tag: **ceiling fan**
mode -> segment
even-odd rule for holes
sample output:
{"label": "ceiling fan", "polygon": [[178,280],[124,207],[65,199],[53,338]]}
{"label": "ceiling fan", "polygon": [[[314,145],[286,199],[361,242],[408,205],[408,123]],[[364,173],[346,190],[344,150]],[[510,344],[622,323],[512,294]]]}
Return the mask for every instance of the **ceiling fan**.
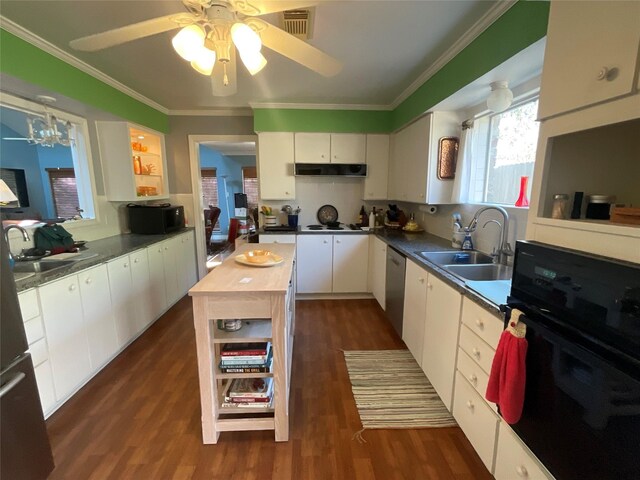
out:
{"label": "ceiling fan", "polygon": [[307,0],[181,0],[188,12],[164,16],[70,41],[70,46],[77,50],[91,52],[179,28],[179,32],[173,37],[172,44],[177,53],[198,72],[212,77],[213,94],[217,96],[228,96],[237,92],[236,72],[236,49],[247,70],[254,75],[263,69],[267,61],[260,51],[263,45],[326,77],[335,76],[342,68],[342,63],[318,49],[256,16],[317,5],[319,1]]}

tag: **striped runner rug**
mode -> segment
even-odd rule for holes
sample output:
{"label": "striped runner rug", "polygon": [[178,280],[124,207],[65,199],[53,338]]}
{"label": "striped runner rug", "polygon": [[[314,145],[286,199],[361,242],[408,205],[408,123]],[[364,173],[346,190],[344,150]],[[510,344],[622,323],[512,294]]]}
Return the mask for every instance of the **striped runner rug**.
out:
{"label": "striped runner rug", "polygon": [[363,429],[424,428],[453,427],[457,425],[418,364],[408,350],[376,350],[372,351],[344,351],[344,355],[353,393]]}

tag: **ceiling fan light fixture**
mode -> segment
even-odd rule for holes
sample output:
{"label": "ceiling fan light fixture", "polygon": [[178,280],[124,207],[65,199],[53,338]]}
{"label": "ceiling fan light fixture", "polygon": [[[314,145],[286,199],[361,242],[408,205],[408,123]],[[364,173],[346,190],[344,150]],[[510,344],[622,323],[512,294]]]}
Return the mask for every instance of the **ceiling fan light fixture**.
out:
{"label": "ceiling fan light fixture", "polygon": [[244,52],[240,51],[239,53],[242,61],[245,66],[251,75],[255,75],[258,73],[266,66],[267,62],[266,58],[259,52]]}
{"label": "ceiling fan light fixture", "polygon": [[212,73],[216,60],[216,53],[203,46],[198,50],[197,56],[191,61],[191,65],[193,69],[202,74],[208,76]]}
{"label": "ceiling fan light fixture", "polygon": [[203,48],[205,36],[205,31],[200,25],[194,24],[183,28],[172,38],[172,44],[176,52],[184,59],[188,61],[194,60],[200,53],[200,49]]}
{"label": "ceiling fan light fixture", "polygon": [[231,28],[231,37],[235,45],[241,53],[250,54],[248,53],[260,52],[262,45],[260,37],[251,27],[243,23],[237,22]]}

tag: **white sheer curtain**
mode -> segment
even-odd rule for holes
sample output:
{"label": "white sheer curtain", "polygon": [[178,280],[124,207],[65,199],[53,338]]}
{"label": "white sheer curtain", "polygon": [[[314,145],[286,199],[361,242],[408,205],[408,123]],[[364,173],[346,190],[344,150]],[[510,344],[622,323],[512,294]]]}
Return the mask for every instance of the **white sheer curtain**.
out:
{"label": "white sheer curtain", "polygon": [[460,142],[459,151],[452,195],[452,203],[468,203],[471,178],[471,161],[473,149],[473,121],[468,120],[462,123],[462,132]]}

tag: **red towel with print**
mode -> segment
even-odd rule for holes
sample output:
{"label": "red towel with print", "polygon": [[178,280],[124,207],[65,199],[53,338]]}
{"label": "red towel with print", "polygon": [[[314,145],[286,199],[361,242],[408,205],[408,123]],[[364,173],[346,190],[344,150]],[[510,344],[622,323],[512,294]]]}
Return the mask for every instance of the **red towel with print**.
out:
{"label": "red towel with print", "polygon": [[507,423],[514,424],[518,422],[521,416],[523,407],[525,390],[527,341],[524,335],[527,326],[517,323],[521,312],[514,310],[509,327],[503,331],[493,361],[486,393],[486,399],[497,404],[500,408],[500,413]]}

